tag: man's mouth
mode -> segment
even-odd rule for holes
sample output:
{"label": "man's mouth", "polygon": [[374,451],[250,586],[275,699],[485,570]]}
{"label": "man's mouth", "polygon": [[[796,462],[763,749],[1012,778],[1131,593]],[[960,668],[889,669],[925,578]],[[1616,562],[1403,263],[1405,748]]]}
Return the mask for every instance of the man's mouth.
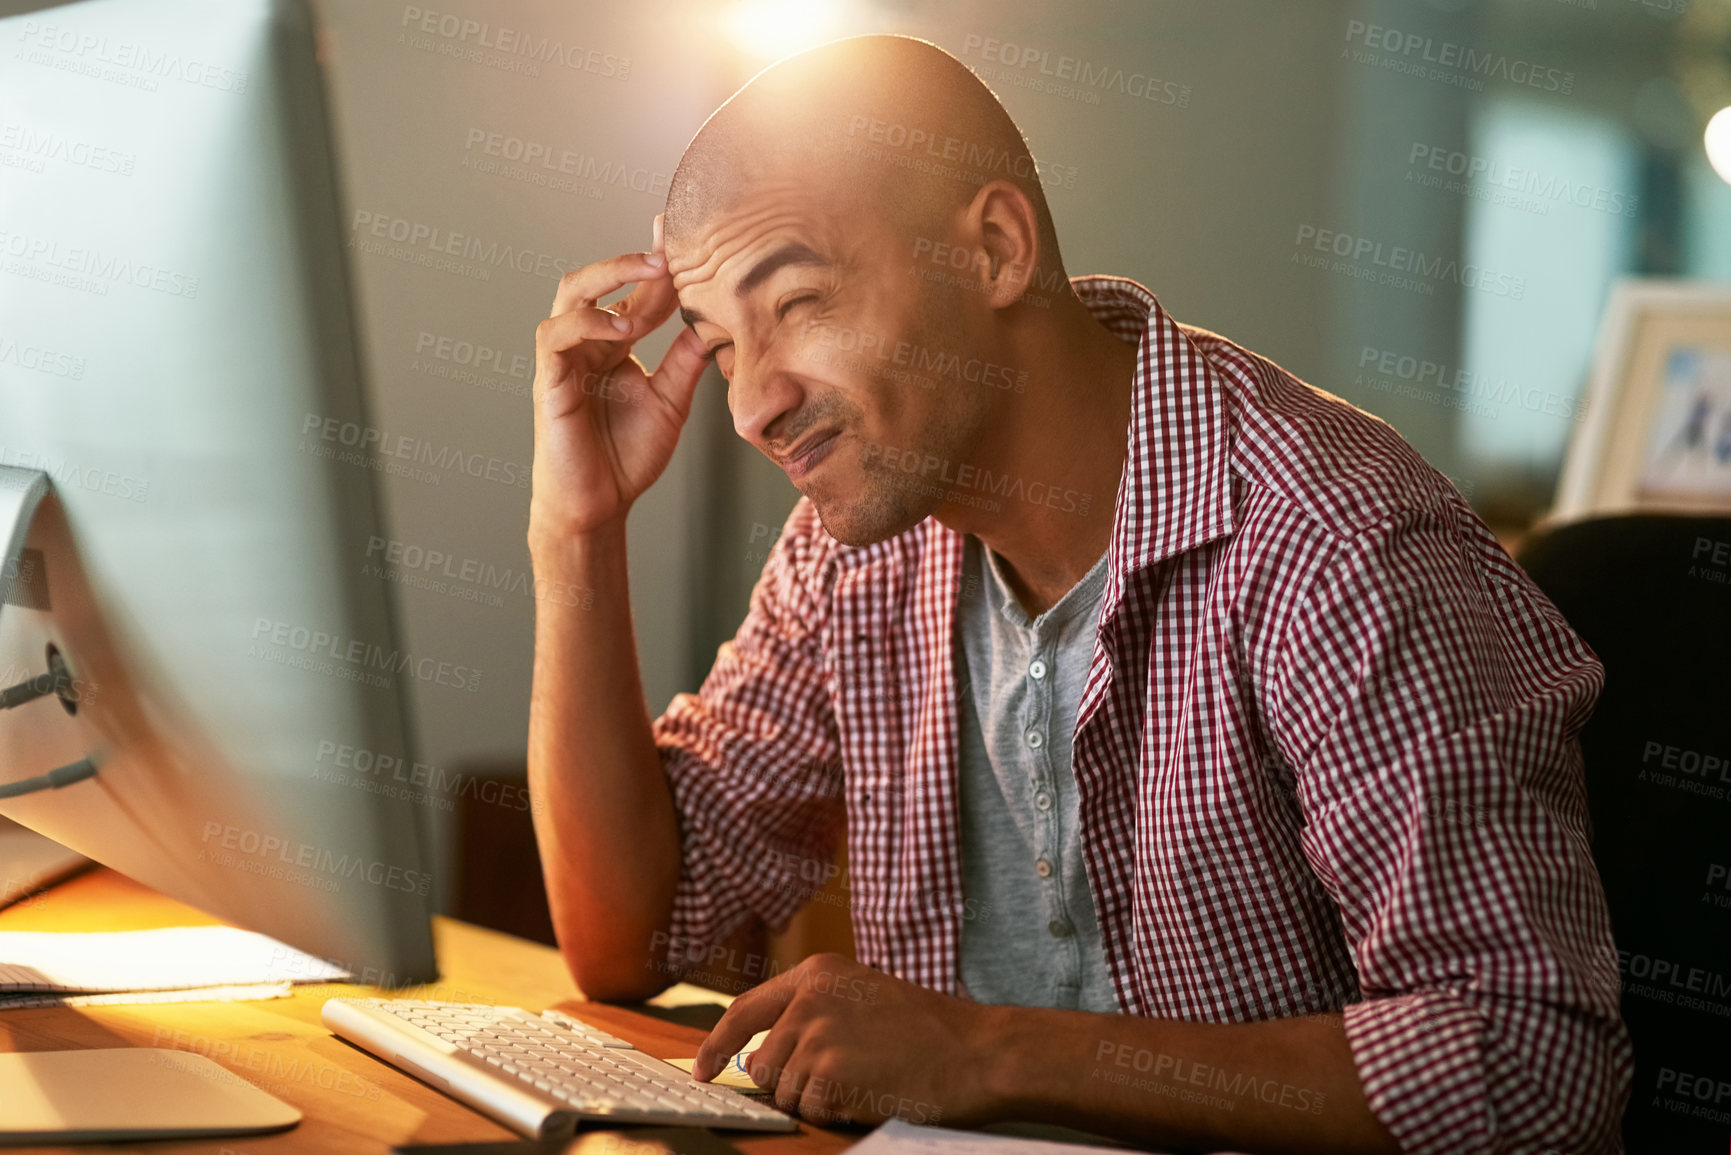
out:
{"label": "man's mouth", "polygon": [[796,481],[811,471],[833,451],[839,440],[839,430],[830,430],[813,436],[796,448],[781,464],[789,479]]}

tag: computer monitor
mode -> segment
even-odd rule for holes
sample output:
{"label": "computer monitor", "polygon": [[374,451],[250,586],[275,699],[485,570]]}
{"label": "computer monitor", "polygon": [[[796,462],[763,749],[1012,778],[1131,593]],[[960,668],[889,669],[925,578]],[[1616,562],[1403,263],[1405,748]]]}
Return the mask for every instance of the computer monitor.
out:
{"label": "computer monitor", "polygon": [[0,787],[93,759],[96,774],[0,801],[0,813],[173,897],[389,984],[434,978],[426,799],[394,784],[411,760],[403,686],[428,660],[402,647],[382,585],[362,572],[366,546],[381,533],[370,425],[363,402],[338,200],[311,17],[303,3],[284,0],[89,0],[0,21],[0,467],[11,508],[44,473],[50,488],[26,519],[0,586],[0,675],[19,685],[64,664],[54,691],[0,712]]}

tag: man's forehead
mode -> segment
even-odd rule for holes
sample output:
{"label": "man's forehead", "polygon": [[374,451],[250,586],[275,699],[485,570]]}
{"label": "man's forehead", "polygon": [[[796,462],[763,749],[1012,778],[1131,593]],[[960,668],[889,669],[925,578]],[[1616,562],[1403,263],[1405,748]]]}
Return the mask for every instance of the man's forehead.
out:
{"label": "man's forehead", "polygon": [[725,276],[742,276],[746,269],[732,267],[783,243],[799,241],[815,252],[826,252],[834,223],[835,199],[816,187],[819,182],[779,182],[755,186],[699,225],[667,238],[666,253],[677,291]]}
{"label": "man's forehead", "polygon": [[862,218],[857,200],[824,188],[820,180],[780,183],[756,188],[726,209],[715,212],[699,227],[681,230],[689,235],[667,238],[665,250],[683,318],[689,326],[717,318],[729,299],[744,298],[784,268],[809,266],[834,268],[847,265]]}
{"label": "man's forehead", "polygon": [[[827,267],[832,264],[831,258],[802,241],[791,239],[761,247],[760,251],[747,253],[742,272],[733,281],[733,295],[743,299],[785,267],[806,266]],[[680,310],[682,318],[688,325],[694,325],[706,319],[702,313],[682,304]],[[723,268],[730,262],[723,262]]]}

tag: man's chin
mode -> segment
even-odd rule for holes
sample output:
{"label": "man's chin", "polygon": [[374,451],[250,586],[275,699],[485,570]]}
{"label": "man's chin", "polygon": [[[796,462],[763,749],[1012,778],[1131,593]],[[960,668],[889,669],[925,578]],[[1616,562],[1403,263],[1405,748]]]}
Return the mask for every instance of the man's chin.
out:
{"label": "man's chin", "polygon": [[851,493],[839,493],[828,485],[813,487],[812,491],[804,493],[816,509],[825,531],[839,542],[850,547],[865,547],[892,538],[918,525],[931,511],[884,501],[862,485]]}

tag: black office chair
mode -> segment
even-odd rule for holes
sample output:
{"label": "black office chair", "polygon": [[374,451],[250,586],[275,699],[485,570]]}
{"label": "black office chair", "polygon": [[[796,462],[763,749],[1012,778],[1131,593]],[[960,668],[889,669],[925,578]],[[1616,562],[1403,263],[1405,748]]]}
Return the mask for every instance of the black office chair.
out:
{"label": "black office chair", "polygon": [[1596,711],[1581,735],[1596,862],[1606,889],[1623,978],[1622,1009],[1632,1037],[1636,1072],[1623,1129],[1629,1155],[1725,1155],[1731,1147],[1731,517],[1641,515],[1598,518],[1539,533],[1520,549],[1519,562],[1604,662],[1607,678]]}

